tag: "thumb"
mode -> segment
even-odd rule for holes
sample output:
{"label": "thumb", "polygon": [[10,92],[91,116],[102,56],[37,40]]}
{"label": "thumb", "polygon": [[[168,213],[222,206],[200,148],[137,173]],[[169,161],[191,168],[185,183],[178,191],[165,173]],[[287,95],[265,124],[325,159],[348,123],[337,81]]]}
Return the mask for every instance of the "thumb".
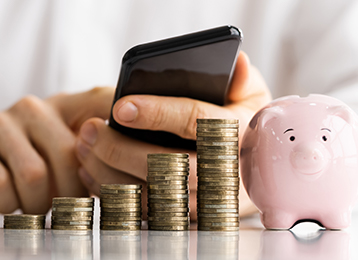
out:
{"label": "thumb", "polygon": [[108,119],[110,114],[112,102],[113,102],[114,91],[114,87],[97,87],[88,91],[75,94],[61,94],[48,98],[46,101],[52,104],[66,123],[73,131],[77,133],[81,126],[83,122],[90,118],[94,117],[98,117],[104,119]]}
{"label": "thumb", "polygon": [[196,118],[236,118],[236,115],[229,110],[213,104],[187,98],[177,97],[165,97],[146,95],[131,95],[119,99],[113,108],[113,117],[121,125],[133,128],[165,131],[173,133],[187,139],[195,139],[196,135]]}

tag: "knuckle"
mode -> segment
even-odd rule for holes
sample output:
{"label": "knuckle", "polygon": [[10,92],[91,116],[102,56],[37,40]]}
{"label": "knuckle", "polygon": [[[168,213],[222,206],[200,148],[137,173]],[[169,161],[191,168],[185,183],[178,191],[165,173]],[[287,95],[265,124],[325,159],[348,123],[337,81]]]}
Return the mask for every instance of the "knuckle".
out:
{"label": "knuckle", "polygon": [[117,145],[112,144],[106,148],[104,155],[104,160],[110,164],[113,165],[117,165],[120,160],[122,153],[121,149]]}
{"label": "knuckle", "polygon": [[186,123],[182,125],[182,128],[180,132],[181,132],[183,136],[181,137],[186,138],[194,139],[196,135],[196,125],[197,127],[196,119],[199,118],[205,118],[207,117],[207,113],[206,112],[199,103],[195,102],[191,108],[191,111],[189,116],[187,119]]}
{"label": "knuckle", "polygon": [[14,105],[10,110],[23,113],[25,112],[31,114],[36,115],[40,113],[42,114],[44,110],[43,101],[39,98],[33,95],[29,95],[23,98]]}
{"label": "knuckle", "polygon": [[153,108],[153,112],[148,114],[151,115],[148,119],[150,120],[150,128],[153,130],[160,130],[162,126],[165,121],[167,116],[166,115],[165,108],[164,110],[160,104],[161,103],[156,103]]}
{"label": "knuckle", "polygon": [[18,171],[18,176],[22,183],[24,183],[28,186],[31,187],[35,187],[42,184],[43,180],[46,178],[47,174],[47,168],[44,162],[40,160],[36,161],[38,162],[30,161],[32,162],[26,162],[22,164]]}

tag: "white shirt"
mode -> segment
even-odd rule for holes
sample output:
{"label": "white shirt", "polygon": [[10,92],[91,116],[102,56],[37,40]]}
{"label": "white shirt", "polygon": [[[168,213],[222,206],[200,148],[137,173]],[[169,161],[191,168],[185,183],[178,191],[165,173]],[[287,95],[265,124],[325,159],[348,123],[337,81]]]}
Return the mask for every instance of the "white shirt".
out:
{"label": "white shirt", "polygon": [[52,0],[1,0],[0,5],[0,109],[7,108],[23,96],[30,93],[44,97],[63,91],[77,92],[99,85],[116,85],[122,57],[126,50],[134,45],[228,24],[241,28],[244,34],[242,49],[248,54],[253,65],[258,66],[275,98],[283,95],[294,94],[305,96],[311,93],[322,93],[337,97],[358,111],[358,35],[356,31],[358,24],[358,0],[249,0],[245,1],[231,0],[220,1],[212,0],[153,0],[149,1],[131,0],[112,1],[108,0]]}

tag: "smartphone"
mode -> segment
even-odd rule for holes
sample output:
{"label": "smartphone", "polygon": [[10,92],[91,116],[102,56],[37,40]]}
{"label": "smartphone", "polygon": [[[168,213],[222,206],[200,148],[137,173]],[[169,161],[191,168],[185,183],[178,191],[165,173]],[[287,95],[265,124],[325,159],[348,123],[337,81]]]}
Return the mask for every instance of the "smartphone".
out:
{"label": "smartphone", "polygon": [[[123,96],[135,94],[182,97],[186,97],[216,104],[221,106],[225,104],[227,94],[243,37],[242,32],[237,28],[229,25],[171,38],[136,46],[127,51],[123,57],[121,69],[112,107],[117,100]],[[124,134],[143,141],[163,146],[196,150],[195,141],[182,138],[169,132],[135,129],[122,126],[115,121],[111,112],[109,122],[110,126]]]}

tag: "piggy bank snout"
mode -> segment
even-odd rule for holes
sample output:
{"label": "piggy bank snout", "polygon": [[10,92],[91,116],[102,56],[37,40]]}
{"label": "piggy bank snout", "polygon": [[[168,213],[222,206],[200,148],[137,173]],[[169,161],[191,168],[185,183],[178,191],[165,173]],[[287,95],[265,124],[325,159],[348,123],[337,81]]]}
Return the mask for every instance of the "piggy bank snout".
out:
{"label": "piggy bank snout", "polygon": [[313,144],[300,144],[293,148],[290,157],[291,163],[294,169],[295,169],[301,173],[310,175],[315,174],[321,171],[325,166],[327,161],[324,152],[325,148],[319,145]]}

